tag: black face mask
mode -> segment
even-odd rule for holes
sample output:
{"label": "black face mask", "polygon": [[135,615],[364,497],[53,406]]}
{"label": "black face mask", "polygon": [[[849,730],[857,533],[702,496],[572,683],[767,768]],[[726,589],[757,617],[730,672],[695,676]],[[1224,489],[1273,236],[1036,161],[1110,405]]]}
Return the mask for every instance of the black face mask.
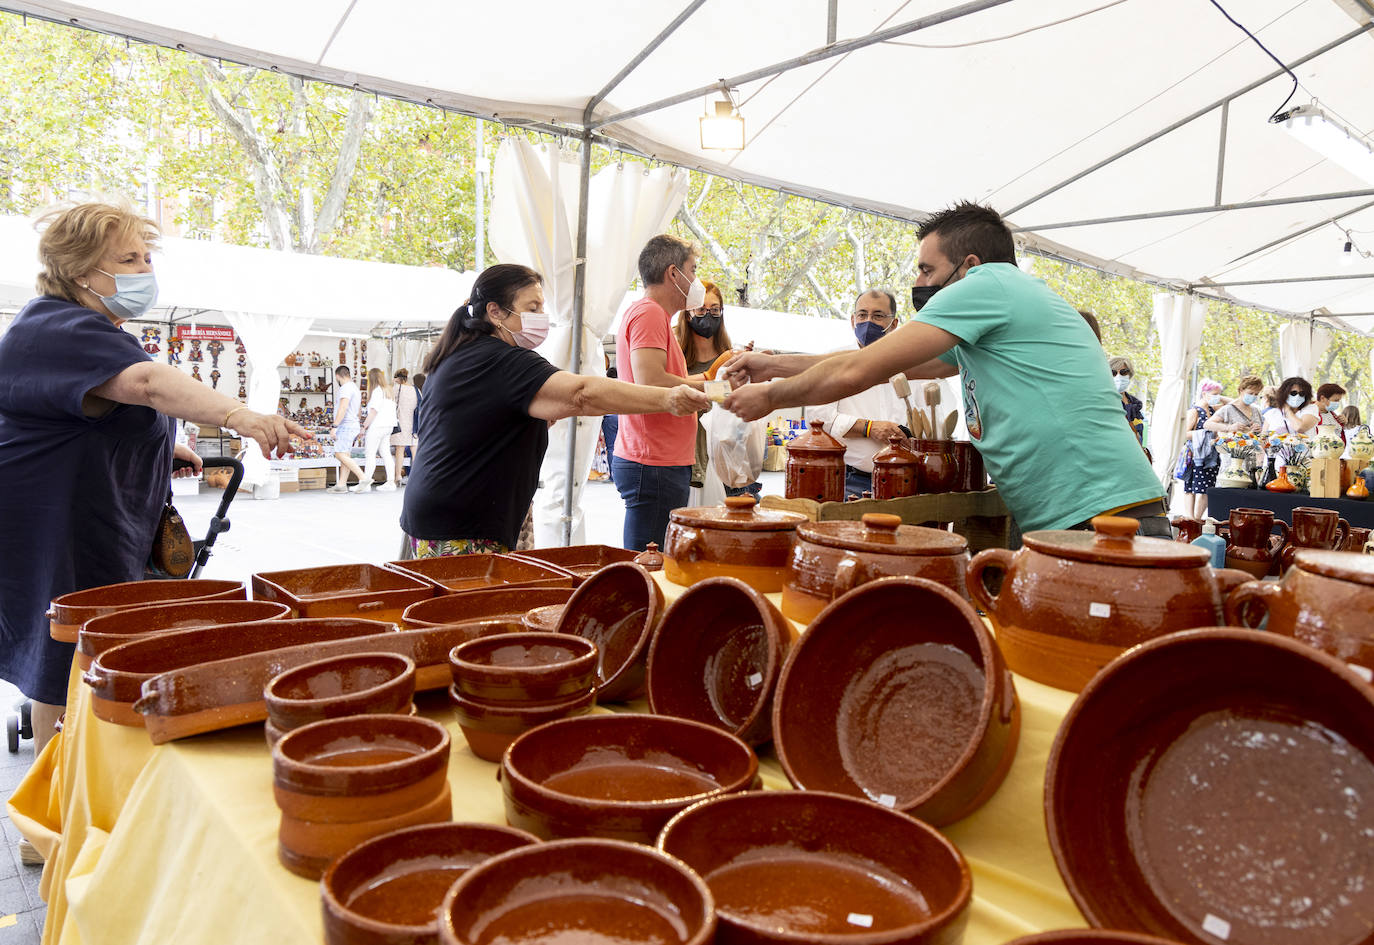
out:
{"label": "black face mask", "polygon": [[950,284],[960,268],[956,266],[947,279],[939,285],[931,286],[913,286],[911,290],[912,303],[915,311],[920,311],[938,291]]}
{"label": "black face mask", "polygon": [[723,322],[722,317],[702,316],[691,316],[689,320],[689,326],[696,335],[707,339],[714,338],[718,333]]}

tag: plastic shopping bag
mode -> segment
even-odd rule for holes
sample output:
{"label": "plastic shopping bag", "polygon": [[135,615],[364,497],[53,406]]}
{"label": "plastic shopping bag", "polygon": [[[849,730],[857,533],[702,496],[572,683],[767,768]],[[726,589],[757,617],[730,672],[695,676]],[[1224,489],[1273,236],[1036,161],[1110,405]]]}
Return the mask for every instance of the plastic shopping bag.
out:
{"label": "plastic shopping bag", "polygon": [[747,422],[717,404],[701,419],[706,432],[710,462],[725,487],[736,488],[748,485],[756,480],[762,470],[766,444],[764,424],[760,421]]}

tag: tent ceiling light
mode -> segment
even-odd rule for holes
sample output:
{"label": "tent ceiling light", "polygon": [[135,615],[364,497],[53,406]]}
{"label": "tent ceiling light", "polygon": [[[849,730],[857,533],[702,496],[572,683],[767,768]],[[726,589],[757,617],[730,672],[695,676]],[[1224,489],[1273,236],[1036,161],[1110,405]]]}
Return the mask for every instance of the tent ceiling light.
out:
{"label": "tent ceiling light", "polygon": [[745,144],[745,126],[743,118],[728,97],[724,100],[714,102],[714,114],[707,114],[699,118],[701,149],[708,150],[741,151]]}
{"label": "tent ceiling light", "polygon": [[1315,102],[1293,110],[1282,117],[1282,127],[1309,148],[1368,182],[1374,185],[1374,148],[1367,139],[1328,114]]}
{"label": "tent ceiling light", "polygon": [[1340,263],[1344,266],[1349,266],[1353,264],[1354,260],[1353,245],[1353,241],[1345,241],[1343,250],[1340,257]]}

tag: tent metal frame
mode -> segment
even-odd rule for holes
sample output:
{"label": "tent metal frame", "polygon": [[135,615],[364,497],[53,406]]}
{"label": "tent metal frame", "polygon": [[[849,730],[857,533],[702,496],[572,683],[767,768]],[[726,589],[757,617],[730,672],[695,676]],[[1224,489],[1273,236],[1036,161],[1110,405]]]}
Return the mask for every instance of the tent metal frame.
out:
{"label": "tent metal frame", "polygon": [[[1334,192],[1194,207],[1126,214],[1088,219],[1012,227],[1012,233],[1039,232],[1047,230],[1116,223],[1144,221],[1179,216],[1264,208],[1300,203],[1311,203],[1323,201],[1374,196],[1374,188],[1350,191]],[[1343,216],[1355,211],[1346,211]]]}

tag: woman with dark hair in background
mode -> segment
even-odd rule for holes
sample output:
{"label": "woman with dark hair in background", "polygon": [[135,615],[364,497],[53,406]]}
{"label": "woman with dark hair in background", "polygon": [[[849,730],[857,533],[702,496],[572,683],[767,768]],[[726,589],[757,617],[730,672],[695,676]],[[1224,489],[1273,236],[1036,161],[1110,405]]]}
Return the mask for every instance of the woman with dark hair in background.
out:
{"label": "woman with dark hair in background", "polygon": [[1319,419],[1310,381],[1297,376],[1285,379],[1280,385],[1276,394],[1277,406],[1264,413],[1264,432],[1308,434],[1316,427]]}

